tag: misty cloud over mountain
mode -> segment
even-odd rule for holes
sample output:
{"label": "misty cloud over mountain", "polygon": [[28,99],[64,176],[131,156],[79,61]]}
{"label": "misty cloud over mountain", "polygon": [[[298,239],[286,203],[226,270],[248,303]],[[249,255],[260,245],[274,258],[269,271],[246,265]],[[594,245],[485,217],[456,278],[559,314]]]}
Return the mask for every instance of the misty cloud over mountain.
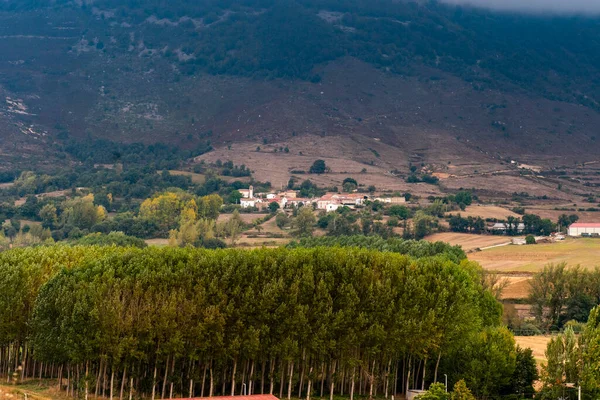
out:
{"label": "misty cloud over mountain", "polygon": [[441,0],[444,2],[457,5],[469,5],[505,11],[517,11],[537,13],[557,13],[580,14],[600,14],[600,0]]}

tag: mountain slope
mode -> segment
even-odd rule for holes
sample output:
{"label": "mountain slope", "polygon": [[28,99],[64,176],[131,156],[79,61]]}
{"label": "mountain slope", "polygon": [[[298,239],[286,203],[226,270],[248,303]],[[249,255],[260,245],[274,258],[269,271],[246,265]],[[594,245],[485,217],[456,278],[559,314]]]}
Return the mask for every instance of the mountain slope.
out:
{"label": "mountain slope", "polygon": [[[551,167],[595,160],[600,149],[596,130],[600,117],[597,106],[600,26],[597,19],[520,16],[439,5],[384,1],[307,0],[303,1],[174,1],[165,7],[163,1],[132,1],[101,0],[84,2],[56,1],[19,2],[6,0],[0,4],[0,116],[3,120],[0,147],[7,156],[27,150],[43,159],[61,154],[65,140],[99,138],[125,142],[168,143],[192,149],[209,140],[216,146],[245,142],[250,146],[280,142],[308,134],[317,137],[366,137],[397,149],[398,155],[389,162],[389,169],[408,167],[408,163],[446,164],[465,156],[485,165],[515,160]],[[5,168],[16,160],[1,158]],[[356,162],[379,162],[358,157]]]}

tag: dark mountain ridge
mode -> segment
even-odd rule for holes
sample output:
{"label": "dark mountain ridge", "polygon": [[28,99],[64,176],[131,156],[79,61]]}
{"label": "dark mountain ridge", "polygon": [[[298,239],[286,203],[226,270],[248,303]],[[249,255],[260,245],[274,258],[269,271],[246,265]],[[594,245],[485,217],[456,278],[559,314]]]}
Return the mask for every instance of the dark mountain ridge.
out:
{"label": "dark mountain ridge", "polygon": [[194,150],[209,141],[215,145],[247,141],[279,140],[301,134],[334,135],[353,133],[375,137],[393,146],[406,146],[399,138],[410,134],[412,148],[432,147],[431,132],[496,158],[529,157],[583,161],[596,159],[600,146],[597,137],[600,66],[600,19],[577,16],[536,16],[501,13],[429,2],[313,0],[173,1],[144,0],[134,1],[0,1],[0,120],[4,166],[17,161],[14,156],[64,153],[67,141],[99,138],[124,142],[166,143]]}

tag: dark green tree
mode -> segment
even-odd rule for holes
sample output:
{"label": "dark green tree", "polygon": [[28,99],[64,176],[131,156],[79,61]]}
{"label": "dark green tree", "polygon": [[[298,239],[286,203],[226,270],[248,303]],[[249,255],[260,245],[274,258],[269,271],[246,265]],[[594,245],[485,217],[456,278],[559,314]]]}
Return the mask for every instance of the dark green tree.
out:
{"label": "dark green tree", "polygon": [[327,168],[326,164],[324,160],[319,159],[314,162],[308,171],[312,174],[322,174],[326,172]]}

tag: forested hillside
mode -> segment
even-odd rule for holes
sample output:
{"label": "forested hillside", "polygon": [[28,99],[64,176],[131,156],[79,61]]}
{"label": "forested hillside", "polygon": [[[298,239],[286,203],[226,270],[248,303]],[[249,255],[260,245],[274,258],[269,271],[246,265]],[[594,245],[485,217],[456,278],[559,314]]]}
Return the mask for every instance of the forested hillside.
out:
{"label": "forested hillside", "polygon": [[[340,0],[316,0],[286,1],[262,0],[227,1],[170,1],[167,7],[164,2],[153,0],[132,1],[96,0],[78,7],[71,1],[8,1],[0,6],[9,13],[27,13],[39,11],[67,12],[95,22],[83,35],[92,40],[96,50],[112,55],[129,51],[129,26],[134,27],[135,39],[143,41],[151,56],[153,51],[162,52],[166,59],[176,62],[189,73],[201,71],[217,74],[319,79],[312,72],[314,65],[348,55],[400,73],[415,73],[419,63],[457,74],[475,85],[502,86],[510,82],[525,90],[537,90],[549,96],[596,106],[599,82],[593,78],[600,64],[599,24],[597,19],[582,17],[553,17],[496,13],[485,10],[449,6],[436,2]],[[14,27],[7,26],[4,33],[10,34]]]}

